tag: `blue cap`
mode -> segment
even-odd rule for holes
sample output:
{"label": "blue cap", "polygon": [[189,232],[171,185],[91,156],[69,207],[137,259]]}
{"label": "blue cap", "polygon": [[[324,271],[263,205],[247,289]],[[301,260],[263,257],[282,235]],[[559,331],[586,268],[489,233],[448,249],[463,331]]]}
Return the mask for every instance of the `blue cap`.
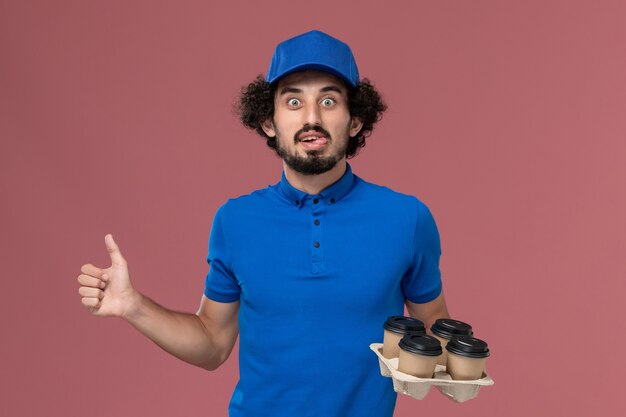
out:
{"label": "blue cap", "polygon": [[350,47],[345,43],[329,35],[319,31],[314,30],[281,42],[276,48],[267,74],[266,81],[272,83],[289,74],[300,71],[313,69],[328,72],[342,79],[351,87],[356,87],[359,81],[359,75],[355,60]]}

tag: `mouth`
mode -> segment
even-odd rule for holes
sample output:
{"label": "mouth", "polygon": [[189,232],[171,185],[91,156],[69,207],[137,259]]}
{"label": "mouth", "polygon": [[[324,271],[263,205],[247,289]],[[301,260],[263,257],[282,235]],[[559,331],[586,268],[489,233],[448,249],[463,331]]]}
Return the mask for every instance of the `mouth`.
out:
{"label": "mouth", "polygon": [[296,136],[297,141],[304,149],[309,150],[317,150],[323,148],[329,144],[330,140],[330,135],[325,130],[320,127],[311,127],[305,126]]}
{"label": "mouth", "polygon": [[322,148],[328,144],[328,140],[325,136],[321,135],[311,134],[303,134],[298,138],[300,143],[305,149],[312,150],[316,150]]}

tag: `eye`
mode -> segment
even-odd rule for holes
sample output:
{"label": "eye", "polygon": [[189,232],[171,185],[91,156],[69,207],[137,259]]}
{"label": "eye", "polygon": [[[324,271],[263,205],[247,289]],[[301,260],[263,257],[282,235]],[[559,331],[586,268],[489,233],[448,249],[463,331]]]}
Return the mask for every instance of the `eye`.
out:
{"label": "eye", "polygon": [[287,103],[289,106],[296,107],[299,105],[300,105],[300,100],[296,98],[292,98],[288,100]]}
{"label": "eye", "polygon": [[331,98],[327,98],[323,99],[322,102],[321,102],[323,106],[327,107],[331,106],[335,104],[335,100]]}

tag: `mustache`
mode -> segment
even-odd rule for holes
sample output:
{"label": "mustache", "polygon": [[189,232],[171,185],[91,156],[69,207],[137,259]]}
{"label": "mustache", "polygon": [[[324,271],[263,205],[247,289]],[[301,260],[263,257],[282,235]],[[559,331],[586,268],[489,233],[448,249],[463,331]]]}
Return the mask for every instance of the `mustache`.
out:
{"label": "mustache", "polygon": [[331,139],[332,141],[330,133],[324,129],[320,126],[316,125],[314,126],[309,124],[305,124],[302,129],[298,130],[295,134],[294,137],[294,143],[298,143],[299,141],[298,137],[302,134],[310,131],[314,131],[322,134],[327,138],[330,143]]}

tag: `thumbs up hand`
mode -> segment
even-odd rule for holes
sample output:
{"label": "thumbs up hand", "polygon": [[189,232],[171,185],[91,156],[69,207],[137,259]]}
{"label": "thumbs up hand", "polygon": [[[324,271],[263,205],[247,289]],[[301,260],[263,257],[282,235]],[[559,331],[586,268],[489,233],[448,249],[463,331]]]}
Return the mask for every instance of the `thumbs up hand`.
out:
{"label": "thumbs up hand", "polygon": [[112,236],[108,233],[105,237],[105,243],[111,259],[111,267],[104,269],[99,268],[91,264],[86,264],[81,267],[81,273],[78,277],[78,283],[80,284],[79,293],[82,297],[81,302],[92,314],[99,316],[124,316],[137,293],[132,286],[127,264]]}

